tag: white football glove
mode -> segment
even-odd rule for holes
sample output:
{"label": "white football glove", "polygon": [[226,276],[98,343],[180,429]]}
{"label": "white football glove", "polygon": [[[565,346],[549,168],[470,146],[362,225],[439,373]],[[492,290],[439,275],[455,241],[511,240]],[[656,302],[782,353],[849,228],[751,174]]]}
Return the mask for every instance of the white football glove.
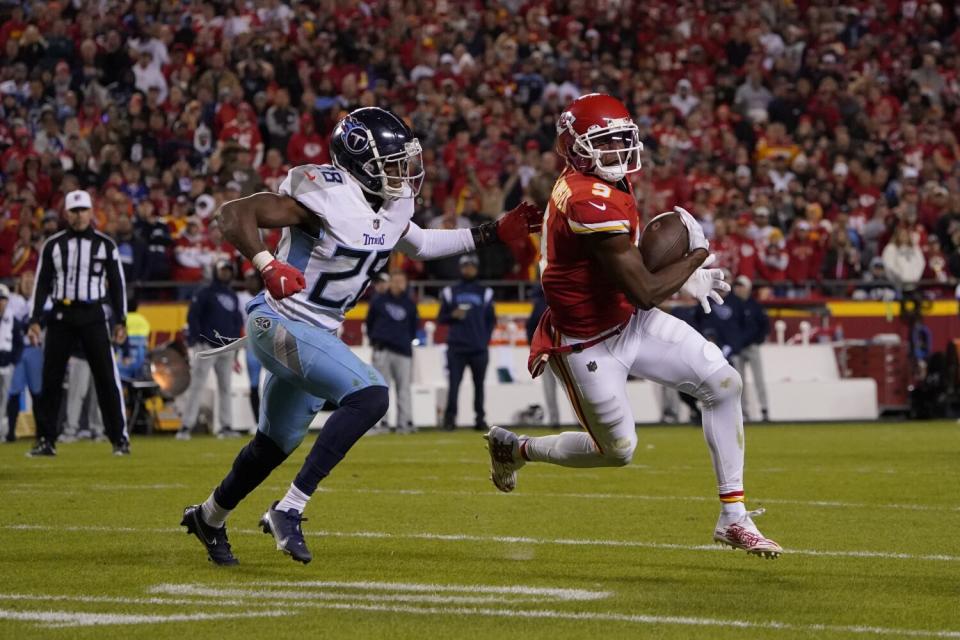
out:
{"label": "white football glove", "polygon": [[688,252],[691,252],[697,249],[704,249],[709,251],[709,243],[699,222],[685,209],[676,205],[673,209],[680,217],[688,232],[689,244]]}
{"label": "white football glove", "polygon": [[725,302],[719,292],[729,292],[731,288],[729,284],[725,282],[723,269],[709,268],[716,260],[715,255],[711,254],[704,262],[701,267],[695,270],[681,288],[683,292],[699,301],[705,313],[711,313],[710,299],[721,305]]}

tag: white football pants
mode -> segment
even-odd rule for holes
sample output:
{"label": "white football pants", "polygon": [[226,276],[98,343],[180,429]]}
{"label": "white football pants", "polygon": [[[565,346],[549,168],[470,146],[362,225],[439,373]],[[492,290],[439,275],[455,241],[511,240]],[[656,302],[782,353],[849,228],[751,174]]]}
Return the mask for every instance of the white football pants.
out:
{"label": "white football pants", "polygon": [[[741,403],[742,380],[739,374],[725,359],[719,349],[686,323],[657,309],[636,312],[621,333],[581,352],[550,356],[550,364],[566,392],[580,423],[588,432],[569,432],[526,440],[523,450],[526,459],[572,467],[624,466],[630,463],[637,444],[636,428],[627,397],[625,384],[628,374],[654,381],[698,397],[702,404],[704,436],[710,451],[721,497],[743,491],[744,442]],[[582,338],[561,337],[562,344],[584,342]]]}

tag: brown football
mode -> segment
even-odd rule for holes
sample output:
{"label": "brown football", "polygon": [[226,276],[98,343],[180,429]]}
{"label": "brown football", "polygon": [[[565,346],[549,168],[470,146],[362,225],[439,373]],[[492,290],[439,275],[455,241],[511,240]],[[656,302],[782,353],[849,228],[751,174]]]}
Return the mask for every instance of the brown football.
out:
{"label": "brown football", "polygon": [[689,240],[687,230],[678,214],[672,212],[665,215],[659,216],[648,224],[642,231],[639,243],[639,249],[643,258],[645,265],[650,272],[655,272],[681,259],[687,252]]}

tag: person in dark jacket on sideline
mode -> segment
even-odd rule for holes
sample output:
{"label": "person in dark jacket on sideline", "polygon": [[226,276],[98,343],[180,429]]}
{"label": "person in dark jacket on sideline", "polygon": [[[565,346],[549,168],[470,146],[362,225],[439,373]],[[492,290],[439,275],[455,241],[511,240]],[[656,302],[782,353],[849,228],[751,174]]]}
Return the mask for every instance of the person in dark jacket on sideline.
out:
{"label": "person in dark jacket on sideline", "polygon": [[390,275],[389,286],[386,292],[376,295],[370,303],[366,319],[367,334],[373,349],[372,365],[381,373],[387,382],[395,385],[397,401],[397,418],[396,429],[401,433],[414,431],[412,416],[412,395],[411,391],[413,356],[412,344],[416,337],[419,321],[417,306],[407,291],[407,278],[403,272],[395,272]]}
{"label": "person in dark jacket on sideline", "polygon": [[242,316],[237,295],[230,285],[234,275],[234,267],[230,261],[222,260],[216,262],[213,281],[198,291],[191,302],[188,313],[188,343],[195,353],[191,363],[191,380],[182,417],[182,426],[176,437],[182,440],[188,440],[197,420],[200,404],[200,398],[211,368],[216,371],[218,392],[220,431],[218,436],[225,437],[238,435],[232,428],[231,384],[234,367],[235,352],[222,353],[210,358],[195,357],[199,353],[222,346],[231,340],[239,338],[242,332]]}
{"label": "person in dark jacket on sideline", "polygon": [[121,215],[117,219],[115,231],[113,237],[117,245],[119,255],[124,272],[126,283],[137,283],[142,279],[147,257],[147,244],[134,231],[133,223],[129,216]]}
{"label": "person in dark jacket on sideline", "polygon": [[487,431],[484,407],[484,378],[489,359],[489,344],[496,322],[492,289],[476,282],[479,263],[476,255],[468,254],[460,258],[461,281],[442,290],[438,322],[449,325],[447,340],[447,358],[449,377],[447,404],[443,422],[443,429],[451,430],[455,429],[459,388],[465,368],[470,367],[474,383],[475,430]]}
{"label": "person in dark jacket on sideline", "polygon": [[[741,326],[740,345],[739,351],[732,362],[745,382],[746,366],[750,366],[760,405],[763,422],[768,420],[768,405],[764,373],[759,346],[765,342],[770,330],[769,318],[767,312],[752,295],[752,281],[746,276],[741,275],[734,280],[733,295],[727,298],[735,302],[740,309]],[[748,417],[749,413],[746,403],[747,394],[743,393],[743,415]]]}

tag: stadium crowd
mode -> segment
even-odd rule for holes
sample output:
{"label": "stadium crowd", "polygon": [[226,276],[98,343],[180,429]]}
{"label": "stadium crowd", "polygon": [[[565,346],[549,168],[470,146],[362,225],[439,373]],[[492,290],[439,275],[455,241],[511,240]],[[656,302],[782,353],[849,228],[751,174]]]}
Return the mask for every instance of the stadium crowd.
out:
{"label": "stadium crowd", "polygon": [[[278,186],[290,165],[329,161],[327,135],[344,111],[367,105],[388,106],[409,120],[423,144],[427,178],[418,199],[417,223],[436,228],[460,228],[495,216],[526,197],[544,206],[561,167],[552,149],[557,117],[571,100],[585,91],[609,92],[626,99],[646,145],[643,170],[630,178],[645,219],[680,203],[700,218],[723,265],[734,275],[770,282],[773,295],[800,295],[792,283],[819,281],[817,293],[881,298],[922,279],[943,284],[931,291],[946,295],[960,274],[960,43],[957,15],[935,1],[775,2],[516,0],[455,2],[447,0],[155,1],[37,0],[0,6],[0,204],[5,224],[0,233],[0,280],[35,269],[39,243],[59,226],[64,194],[79,187],[94,193],[96,226],[117,238],[129,281],[200,281],[218,259],[238,259],[211,217],[220,202]],[[516,265],[506,252],[482,255],[481,278],[533,279],[538,246],[531,241],[528,259]],[[457,262],[402,263],[412,278],[457,278]],[[861,285],[837,285],[835,280],[859,280]]]}

